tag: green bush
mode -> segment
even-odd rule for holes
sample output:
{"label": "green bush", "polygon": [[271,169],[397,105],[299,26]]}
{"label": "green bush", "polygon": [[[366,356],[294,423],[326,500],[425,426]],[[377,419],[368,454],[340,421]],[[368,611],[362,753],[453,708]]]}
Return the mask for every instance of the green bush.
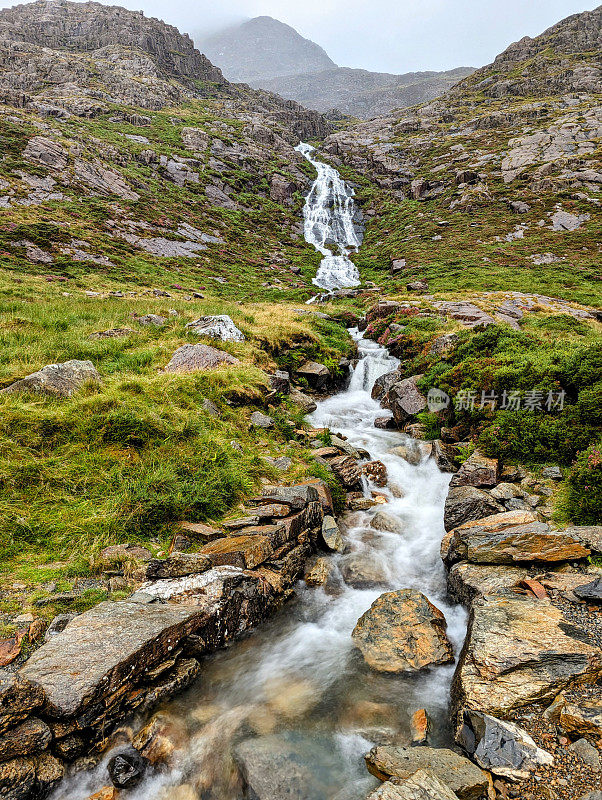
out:
{"label": "green bush", "polygon": [[573,522],[581,524],[602,524],[602,441],[592,445],[580,454],[569,477],[568,484],[568,493],[566,510]]}

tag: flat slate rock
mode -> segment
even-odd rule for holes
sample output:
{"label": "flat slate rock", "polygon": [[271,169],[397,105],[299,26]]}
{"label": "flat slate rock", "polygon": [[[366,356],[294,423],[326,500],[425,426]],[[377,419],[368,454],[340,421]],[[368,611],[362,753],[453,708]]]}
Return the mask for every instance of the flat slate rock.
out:
{"label": "flat slate rock", "polygon": [[502,716],[535,702],[550,701],[562,691],[584,681],[595,681],[602,672],[602,651],[591,642],[591,638],[586,631],[564,618],[561,611],[549,601],[513,595],[479,597],[472,605],[467,637],[454,678],[452,689],[452,704],[455,711],[467,708],[484,712],[493,716]]}
{"label": "flat slate rock", "polygon": [[147,604],[128,601],[102,603],[73,619],[67,628],[33,653],[20,671],[21,676],[43,690],[47,698],[50,715],[57,717],[68,717],[77,714],[101,692],[114,691],[127,679],[133,669],[141,670],[151,668],[163,660],[171,650],[172,645],[194,631],[206,618],[206,609],[198,605],[158,603]]}
{"label": "flat slate rock", "polygon": [[367,800],[458,800],[458,796],[431,771],[420,769],[409,778],[399,783],[386,782],[369,795]]}
{"label": "flat slate rock", "polygon": [[573,538],[564,531],[552,531],[548,525],[538,521],[536,515],[522,511],[511,511],[487,517],[483,519],[467,522],[454,529],[446,539],[447,551],[441,554],[448,565],[459,560],[467,560],[473,563],[484,564],[510,565],[524,563],[536,563],[569,561],[583,559],[590,555],[590,551],[578,540]]}
{"label": "flat slate rock", "polygon": [[487,774],[465,757],[449,749],[437,749],[429,747],[414,747],[380,746],[372,749],[365,758],[368,770],[379,779],[385,781],[391,778],[405,780],[416,774],[417,770],[425,770],[433,774],[461,800],[480,800],[486,794],[489,783]]}

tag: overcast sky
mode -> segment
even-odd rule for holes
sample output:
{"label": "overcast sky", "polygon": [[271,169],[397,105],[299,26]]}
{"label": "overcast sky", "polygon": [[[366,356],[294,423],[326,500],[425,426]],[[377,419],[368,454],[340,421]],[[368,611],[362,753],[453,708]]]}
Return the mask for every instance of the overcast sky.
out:
{"label": "overcast sky", "polygon": [[[447,69],[459,66],[480,66],[489,62],[510,43],[527,35],[534,36],[568,15],[596,7],[598,3],[585,0],[452,0],[168,0],[114,0],[110,4],[145,10],[150,15],[159,17],[190,33],[259,15],[269,15],[289,24],[325,48],[333,60],[340,65],[397,73],[425,69]],[[0,0],[0,8],[16,4]]]}

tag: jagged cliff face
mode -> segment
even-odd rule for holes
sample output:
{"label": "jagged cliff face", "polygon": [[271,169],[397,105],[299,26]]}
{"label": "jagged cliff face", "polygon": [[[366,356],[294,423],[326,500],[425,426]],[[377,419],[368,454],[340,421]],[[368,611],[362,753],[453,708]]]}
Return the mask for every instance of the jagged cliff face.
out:
{"label": "jagged cliff face", "polygon": [[319,45],[303,37],[291,27],[270,17],[261,16],[201,40],[199,45],[212,61],[220,66],[229,80],[246,82],[264,88],[262,81],[282,76],[317,72],[335,67],[334,63]]}
{"label": "jagged cliff face", "polygon": [[157,19],[145,17],[143,13],[97,3],[77,3],[64,0],[41,0],[35,3],[21,5],[0,11],[0,38],[26,42],[56,50],[87,53],[117,46],[147,53],[164,77],[186,78],[223,84],[225,80],[220,70],[195,48],[189,36],[181,33],[175,28]]}

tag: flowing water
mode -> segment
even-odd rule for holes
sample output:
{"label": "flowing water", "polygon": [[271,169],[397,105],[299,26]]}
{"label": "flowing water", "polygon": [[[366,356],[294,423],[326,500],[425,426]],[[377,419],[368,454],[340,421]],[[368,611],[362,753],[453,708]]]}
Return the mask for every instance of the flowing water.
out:
{"label": "flowing water", "polygon": [[316,286],[329,292],[338,288],[355,287],[361,284],[357,268],[349,258],[349,254],[358,248],[361,242],[354,221],[356,210],[353,198],[353,192],[341,178],[336,169],[313,158],[314,148],[309,144],[301,143],[296,149],[316,168],[318,175],[307,197],[304,209],[304,233],[306,241],[311,244],[324,256],[313,282]]}
{"label": "flowing water", "polygon": [[[461,607],[448,604],[443,566],[439,554],[443,530],[443,510],[449,479],[430,459],[413,466],[393,451],[399,445],[412,443],[405,434],[374,428],[374,420],[385,413],[370,393],[376,379],[399,365],[386,350],[353,331],[361,357],[352,372],[348,389],[320,403],[309,422],[343,434],[350,444],[366,450],[387,467],[388,485],[378,490],[385,502],[363,512],[349,512],[341,519],[346,552],[328,557],[332,574],[325,587],[309,588],[301,581],[294,600],[251,636],[204,660],[201,678],[186,692],[161,710],[174,751],[170,769],[155,772],[127,796],[129,800],[240,800],[245,796],[233,754],[241,745],[266,782],[260,800],[362,800],[378,781],[368,775],[362,757],[374,743],[410,742],[410,718],[415,710],[426,707],[433,722],[432,739],[435,745],[449,742],[448,700],[453,667],[441,667],[411,676],[390,676],[369,671],[350,637],[357,620],[384,591],[411,587],[424,593],[446,615],[449,636],[457,654],[465,633],[465,614]],[[325,255],[314,283],[327,290],[359,284],[359,275],[347,254],[359,244],[353,224],[353,196],[334,169],[312,158],[313,147],[302,144],[298,148],[319,172],[305,206],[305,237]],[[83,800],[108,783],[106,767],[110,752],[93,771],[68,778],[55,793],[54,800]],[[400,522],[397,534],[378,530],[370,524],[377,510],[384,510]],[[371,573],[373,588],[355,588],[358,570]],[[330,253],[327,244],[335,244],[340,255]],[[366,497],[377,488],[365,483]]]}
{"label": "flowing water", "polygon": [[[374,428],[374,420],[384,412],[369,394],[375,379],[398,365],[385,349],[355,333],[361,358],[353,371],[348,389],[320,403],[310,420],[316,427],[329,427],[386,464],[389,482],[382,492],[387,502],[364,512],[348,512],[342,519],[346,553],[330,556],[334,576],[326,588],[309,588],[300,582],[295,600],[285,606],[278,615],[254,634],[203,661],[202,677],[184,694],[165,706],[176,744],[175,768],[149,778],[127,797],[133,800],[239,800],[243,795],[231,752],[238,742],[255,738],[272,759],[259,755],[272,782],[283,776],[287,791],[269,798],[289,797],[303,800],[346,800],[364,798],[376,781],[367,774],[362,757],[373,744],[393,741],[408,742],[411,713],[424,706],[433,720],[433,742],[448,743],[448,696],[453,667],[442,667],[410,676],[387,676],[368,671],[350,636],[357,620],[382,592],[407,587],[418,589],[443,611],[448,623],[448,634],[458,652],[465,632],[465,611],[448,603],[439,546],[443,533],[443,510],[449,477],[439,471],[432,459],[413,466],[391,451],[394,447],[412,442],[404,434]],[[106,760],[95,771],[64,784],[56,796],[62,800],[82,800],[106,782]],[[355,557],[378,576],[378,587],[358,590],[344,582],[341,571]],[[371,527],[371,518],[381,508],[401,522],[401,533],[382,532]],[[377,487],[366,484],[366,495]]]}

